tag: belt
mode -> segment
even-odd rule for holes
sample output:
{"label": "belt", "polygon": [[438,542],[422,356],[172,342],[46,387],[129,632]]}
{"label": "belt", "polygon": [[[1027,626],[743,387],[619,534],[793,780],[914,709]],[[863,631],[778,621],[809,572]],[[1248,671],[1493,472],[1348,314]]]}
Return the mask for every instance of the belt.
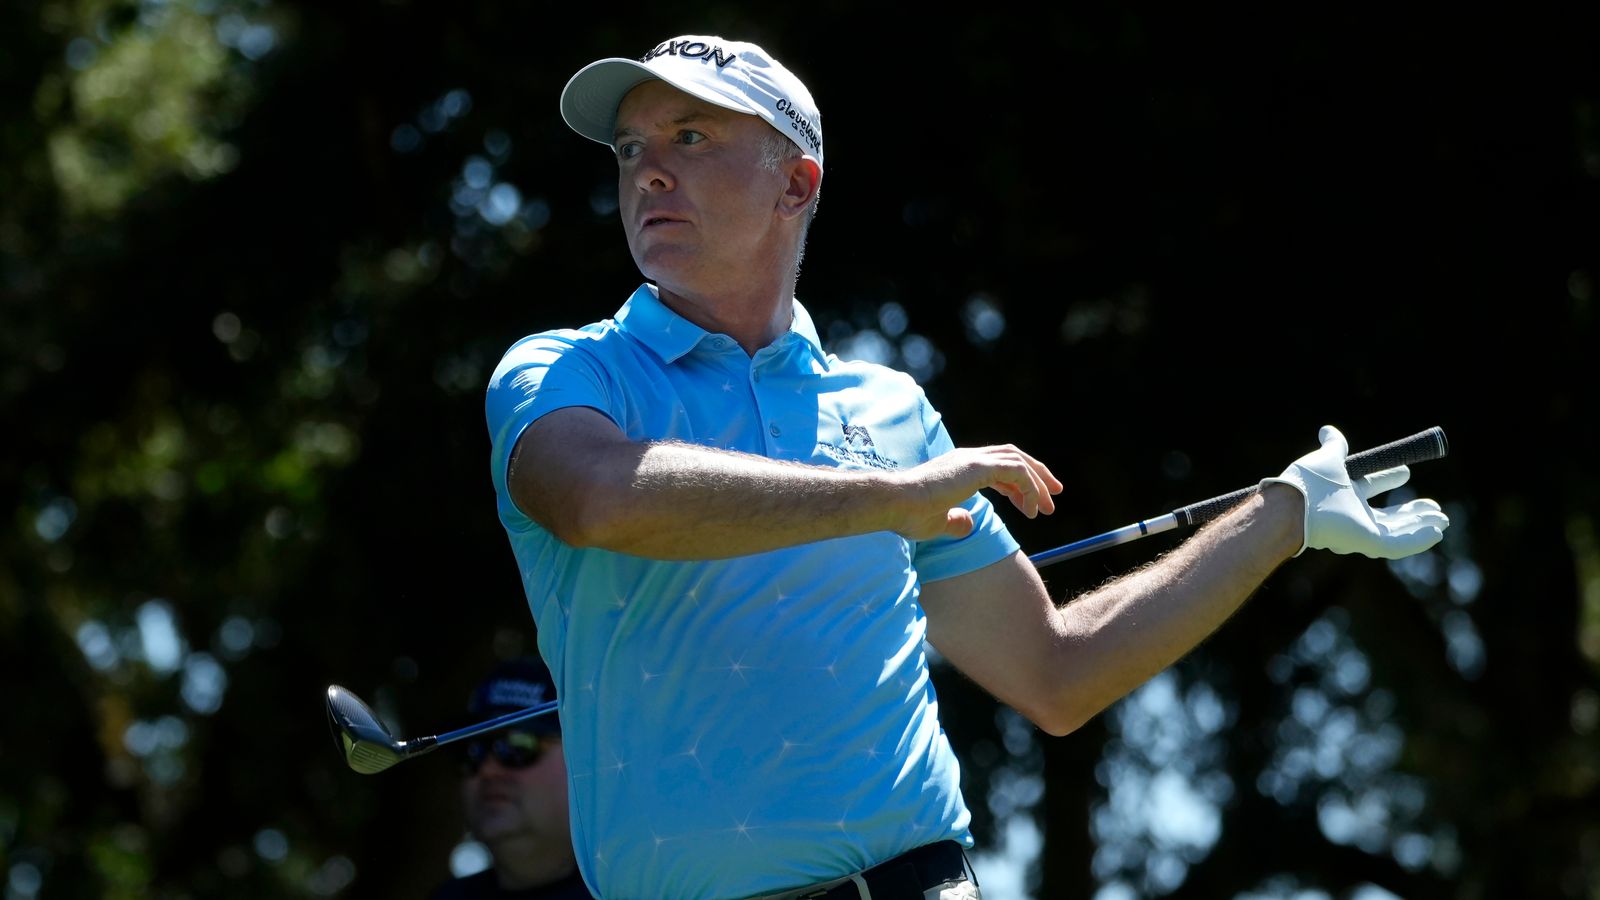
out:
{"label": "belt", "polygon": [[[858,876],[870,893],[871,900],[923,900],[924,892],[930,888],[966,879],[966,858],[962,845],[952,839],[913,849],[864,871]],[[810,892],[800,891],[783,895],[794,900],[860,900],[864,895],[853,878],[836,884]]]}

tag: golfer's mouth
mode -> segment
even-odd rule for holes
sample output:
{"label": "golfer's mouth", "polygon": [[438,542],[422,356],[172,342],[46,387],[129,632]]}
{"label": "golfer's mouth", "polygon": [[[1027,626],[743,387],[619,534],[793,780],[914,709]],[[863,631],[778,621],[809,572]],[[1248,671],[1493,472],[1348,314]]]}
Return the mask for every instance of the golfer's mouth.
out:
{"label": "golfer's mouth", "polygon": [[641,228],[646,229],[661,225],[680,224],[685,220],[663,215],[650,215],[641,218]]}

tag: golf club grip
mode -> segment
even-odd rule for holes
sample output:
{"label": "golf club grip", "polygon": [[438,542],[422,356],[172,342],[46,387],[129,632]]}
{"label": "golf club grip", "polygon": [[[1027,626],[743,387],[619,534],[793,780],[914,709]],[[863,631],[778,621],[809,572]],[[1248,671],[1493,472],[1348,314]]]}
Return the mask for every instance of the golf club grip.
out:
{"label": "golf club grip", "polygon": [[[1448,454],[1448,443],[1442,428],[1435,427],[1402,439],[1350,455],[1346,459],[1346,469],[1352,478],[1358,478],[1391,468],[1439,459]],[[1174,510],[1172,514],[1181,525],[1193,527],[1216,518],[1259,490],[1259,484]]]}

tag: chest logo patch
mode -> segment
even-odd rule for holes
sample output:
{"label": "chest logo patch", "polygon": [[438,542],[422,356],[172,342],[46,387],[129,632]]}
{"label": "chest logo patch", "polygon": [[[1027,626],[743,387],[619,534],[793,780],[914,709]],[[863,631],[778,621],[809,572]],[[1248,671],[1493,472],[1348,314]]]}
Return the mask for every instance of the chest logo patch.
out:
{"label": "chest logo patch", "polygon": [[867,427],[845,423],[842,426],[842,444],[837,445],[821,442],[817,445],[818,451],[842,463],[862,465],[882,469],[898,468],[898,462],[882,455],[876,449]]}

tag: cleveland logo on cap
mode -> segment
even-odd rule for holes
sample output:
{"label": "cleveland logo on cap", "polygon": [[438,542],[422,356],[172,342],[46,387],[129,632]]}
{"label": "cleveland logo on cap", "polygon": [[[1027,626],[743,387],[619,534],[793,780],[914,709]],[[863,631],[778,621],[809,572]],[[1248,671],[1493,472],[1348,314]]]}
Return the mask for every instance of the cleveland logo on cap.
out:
{"label": "cleveland logo on cap", "polygon": [[777,100],[776,108],[779,113],[788,117],[791,122],[791,127],[807,141],[814,152],[821,150],[821,136],[812,124],[787,98]]}
{"label": "cleveland logo on cap", "polygon": [[701,41],[685,40],[672,40],[660,44],[642,57],[639,61],[647,63],[660,56],[669,55],[712,61],[720,68],[724,67],[735,60],[737,56],[718,46],[713,46]]}

